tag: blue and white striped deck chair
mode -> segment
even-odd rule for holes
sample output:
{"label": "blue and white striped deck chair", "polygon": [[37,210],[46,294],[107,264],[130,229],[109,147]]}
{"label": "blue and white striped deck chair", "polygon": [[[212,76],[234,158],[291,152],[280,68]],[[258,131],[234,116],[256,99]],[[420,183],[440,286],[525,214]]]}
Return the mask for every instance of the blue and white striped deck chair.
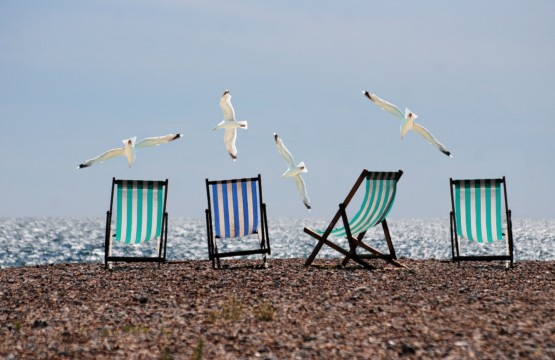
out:
{"label": "blue and white striped deck chair", "polygon": [[[349,260],[354,260],[365,268],[372,269],[371,265],[362,259],[381,258],[394,265],[400,267],[405,267],[397,261],[394,248],[386,221],[386,217],[391,209],[395,199],[397,184],[403,173],[400,169],[398,172],[371,172],[364,169],[344,201],[339,205],[339,209],[327,228],[314,230],[305,227],[303,231],[318,240],[318,243],[304,265],[310,266],[323,245],[326,244],[345,256],[341,265],[345,266]],[[367,231],[378,224],[382,225],[389,252],[389,254],[385,254],[367,245],[362,240]],[[365,193],[360,207],[354,216],[349,220],[347,213],[347,208],[350,202],[363,182],[365,182]],[[349,249],[344,249],[329,239],[331,237],[348,239]],[[357,254],[358,247],[365,250],[370,254]],[[339,220],[342,220],[342,226],[336,227]]]}
{"label": "blue and white striped deck chair", "polygon": [[[162,181],[130,180],[124,180],[113,178],[110,205],[110,209],[107,213],[105,248],[105,264],[108,269],[110,262],[156,262],[161,263],[165,261],[166,252],[168,215],[166,211],[168,180]],[[136,245],[155,240],[157,244],[157,256],[112,256],[113,242],[114,240],[121,244],[132,244]]]}
{"label": "blue and white striped deck chair", "polygon": [[[206,178],[206,187],[208,202],[208,207],[205,211],[206,215],[209,258],[212,262],[213,268],[221,268],[220,258],[258,254],[263,254],[263,265],[266,265],[266,255],[271,253],[268,231],[266,212],[266,206],[263,202],[261,176],[256,177],[239,179],[211,181]],[[223,252],[218,250],[218,239],[227,243],[235,242],[230,247],[234,249]],[[257,235],[256,248],[245,249],[245,244],[253,234]]]}
{"label": "blue and white striped deck chair", "polygon": [[[450,179],[452,210],[450,214],[452,257],[454,261],[507,261],[509,266],[513,267],[513,242],[511,212],[508,207],[505,177],[494,179],[456,180]],[[504,255],[461,255],[461,243],[462,239],[485,244],[500,240],[504,240],[506,244],[506,251]],[[505,213],[505,221],[502,220]]]}

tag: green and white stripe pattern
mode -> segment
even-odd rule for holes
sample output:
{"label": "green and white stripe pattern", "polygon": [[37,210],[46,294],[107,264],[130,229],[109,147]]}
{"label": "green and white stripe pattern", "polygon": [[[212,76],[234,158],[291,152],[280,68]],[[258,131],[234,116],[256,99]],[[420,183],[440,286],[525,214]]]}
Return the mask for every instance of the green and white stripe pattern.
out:
{"label": "green and white stripe pattern", "polygon": [[117,202],[116,223],[116,234],[115,239],[120,242],[139,244],[157,238],[161,235],[164,207],[164,182],[160,181],[122,180],[116,183]]}
{"label": "green and white stripe pattern", "polygon": [[457,234],[463,238],[474,241],[481,242],[490,242],[503,239],[502,218],[502,198],[501,183],[502,179],[484,179],[480,180],[456,180],[453,182],[454,186],[454,211],[456,222]]}
{"label": "green and white stripe pattern", "polygon": [[[399,178],[399,173],[395,172],[376,172],[366,178],[366,191],[360,208],[353,218],[349,222],[350,231],[353,236],[360,233],[368,230],[385,219],[391,208],[395,199],[397,182]],[[332,230],[331,235],[338,238],[346,236],[346,231],[344,227],[340,227]],[[321,229],[316,231],[323,235],[326,229]]]}

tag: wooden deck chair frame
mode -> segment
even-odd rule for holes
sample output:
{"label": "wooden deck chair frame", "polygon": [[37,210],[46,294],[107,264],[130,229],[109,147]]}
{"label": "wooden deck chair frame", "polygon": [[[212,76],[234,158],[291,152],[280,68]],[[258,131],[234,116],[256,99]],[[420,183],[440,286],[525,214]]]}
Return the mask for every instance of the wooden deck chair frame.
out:
{"label": "wooden deck chair frame", "polygon": [[[225,180],[205,180],[208,204],[208,208],[205,210],[207,229],[207,236],[209,260],[211,261],[213,269],[221,269],[221,264],[220,259],[230,257],[258,254],[262,255],[263,266],[266,266],[266,255],[271,255],[270,241],[268,233],[267,217],[266,212],[266,205],[263,201],[262,192],[262,183],[261,176],[259,173],[257,177]],[[230,239],[228,241],[236,241],[229,238],[239,238],[257,233],[260,247],[256,249],[238,250],[225,252],[221,252],[218,248],[217,239]],[[245,222],[244,217],[238,218],[241,216],[237,206],[250,206],[244,213],[254,212],[252,223],[256,220],[257,226],[248,230],[244,229],[244,225],[235,226],[235,222],[239,220]],[[232,229],[230,230],[220,229],[219,235],[215,217],[221,214],[214,214],[216,204],[221,207],[222,213],[232,211],[237,217],[222,216],[222,220]],[[229,190],[230,201],[226,201],[227,207],[214,201],[214,192],[224,188]],[[242,201],[236,193],[232,193],[230,189],[237,189],[247,196],[243,186],[248,186],[250,186],[251,196],[256,195],[256,200],[252,199],[251,205],[247,205],[247,201]],[[221,231],[231,231],[227,235]]]}
{"label": "wooden deck chair frame", "polygon": [[[167,179],[163,181],[133,180],[129,180],[117,179],[114,177],[112,182],[110,208],[107,212],[105,242],[105,267],[110,268],[112,262],[157,262],[158,266],[166,261],[166,252],[168,225],[168,215],[166,209],[168,185],[169,183]],[[163,194],[157,194],[162,197],[161,218],[156,220],[160,224],[158,236],[154,236],[143,241],[158,241],[158,252],[157,256],[112,256],[112,247],[113,241],[117,239],[118,224],[116,219],[115,232],[112,231],[112,219],[118,215],[113,216],[114,206],[114,200],[116,196],[116,207],[118,207],[118,188],[123,187],[127,188],[130,183],[132,187],[141,185],[145,190],[150,186],[157,186]],[[147,198],[145,207],[150,210],[151,200]],[[135,236],[135,243],[139,242],[140,234]],[[132,241],[130,234],[128,241]],[[149,212],[145,208],[144,212]],[[127,205],[131,207],[136,205]]]}
{"label": "wooden deck chair frame", "polygon": [[[512,226],[511,211],[508,206],[507,195],[506,180],[504,176],[502,178],[486,179],[464,179],[454,180],[450,177],[450,188],[452,209],[450,213],[450,228],[451,238],[452,260],[457,261],[460,265],[460,261],[508,261],[508,266],[512,267],[514,262],[514,252]],[[475,193],[474,203],[478,202],[483,203],[483,208],[491,206],[492,199],[486,200],[485,188],[491,193],[491,186],[499,187],[497,196],[494,198],[496,203],[495,212],[497,219],[486,218],[485,225],[481,226],[476,226],[477,219],[469,222],[467,231],[460,229],[457,224],[457,189],[461,184],[467,188],[472,189],[480,188],[484,190],[484,201],[475,197],[481,194]],[[480,232],[480,235],[466,235],[469,237],[476,237],[475,241],[482,242],[492,242],[495,240],[505,240],[506,244],[506,255],[461,255],[461,238],[464,238],[463,230],[465,234]],[[503,210],[505,212],[506,220],[505,224],[506,228],[506,234],[502,232],[503,222],[500,215]],[[488,230],[492,221],[499,223],[496,230]],[[504,201],[504,208],[499,202]],[[475,209],[468,209],[469,212]],[[472,195],[468,195],[469,200]],[[488,212],[492,214],[493,210]]]}
{"label": "wooden deck chair frame", "polygon": [[[365,169],[360,175],[349,193],[343,202],[339,205],[339,209],[323,233],[322,235],[311,229],[305,227],[304,232],[319,241],[306,261],[305,266],[311,266],[324,243],[345,256],[342,262],[342,266],[346,266],[350,259],[367,269],[373,269],[374,267],[364,260],[375,259],[382,259],[391,264],[397,267],[406,267],[395,260],[396,256],[389,230],[385,217],[393,204],[395,193],[386,206],[384,212],[383,219],[370,227],[374,226],[381,222],[389,252],[390,253],[383,253],[371,247],[362,241],[368,229],[355,234],[351,233],[351,228],[346,210],[352,199],[355,195],[365,179],[378,179],[387,178],[395,181],[395,187],[397,182],[404,173],[400,170],[397,172],[371,172]],[[341,219],[349,246],[348,250],[344,249],[335,243],[329,240],[332,232]],[[356,250],[359,247],[365,250],[370,254],[358,254]]]}

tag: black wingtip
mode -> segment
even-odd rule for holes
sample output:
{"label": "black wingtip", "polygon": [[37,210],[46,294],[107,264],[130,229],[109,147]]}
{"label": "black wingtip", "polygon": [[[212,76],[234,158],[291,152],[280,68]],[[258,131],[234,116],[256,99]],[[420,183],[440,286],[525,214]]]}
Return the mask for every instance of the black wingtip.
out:
{"label": "black wingtip", "polygon": [[76,168],[79,169],[88,167],[91,165],[81,164]]}
{"label": "black wingtip", "polygon": [[367,91],[363,91],[363,93],[368,99],[372,100],[372,98],[371,94]]}
{"label": "black wingtip", "polygon": [[448,151],[443,151],[441,152],[450,157],[452,157],[452,154]]}

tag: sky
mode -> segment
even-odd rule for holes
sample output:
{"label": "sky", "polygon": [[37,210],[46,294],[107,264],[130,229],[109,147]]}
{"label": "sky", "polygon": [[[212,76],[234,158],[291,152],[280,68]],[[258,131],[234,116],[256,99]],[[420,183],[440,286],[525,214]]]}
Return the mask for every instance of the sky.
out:
{"label": "sky", "polygon": [[[146,0],[32,1],[0,1],[0,217],[104,217],[109,205],[112,178],[137,179],[169,179],[168,212],[171,217],[203,218],[206,205],[205,179],[228,179],[262,175],[264,200],[268,208],[268,217],[331,218],[363,169],[374,171],[404,171],[390,218],[448,218],[450,209],[449,178],[492,178],[506,176],[509,206],[514,217],[555,219],[553,180],[555,176],[554,134],[555,92],[555,1],[407,1],[224,1]],[[363,97],[363,89],[419,115],[417,121],[429,129],[454,155],[450,159],[413,132],[400,140],[399,121]],[[109,149],[121,146],[121,140],[134,136],[141,138],[182,132],[182,139],[154,148],[140,149],[131,169],[121,156],[83,170],[76,165]],[[247,120],[250,128],[237,131],[238,160],[233,162],[224,148],[222,130],[211,131],[222,118],[218,100],[225,89],[229,90],[238,120]],[[304,207],[292,179],[280,179],[287,166],[276,150],[272,133],[277,132],[298,162],[304,161],[309,172],[303,175],[313,207],[310,213]]]}

